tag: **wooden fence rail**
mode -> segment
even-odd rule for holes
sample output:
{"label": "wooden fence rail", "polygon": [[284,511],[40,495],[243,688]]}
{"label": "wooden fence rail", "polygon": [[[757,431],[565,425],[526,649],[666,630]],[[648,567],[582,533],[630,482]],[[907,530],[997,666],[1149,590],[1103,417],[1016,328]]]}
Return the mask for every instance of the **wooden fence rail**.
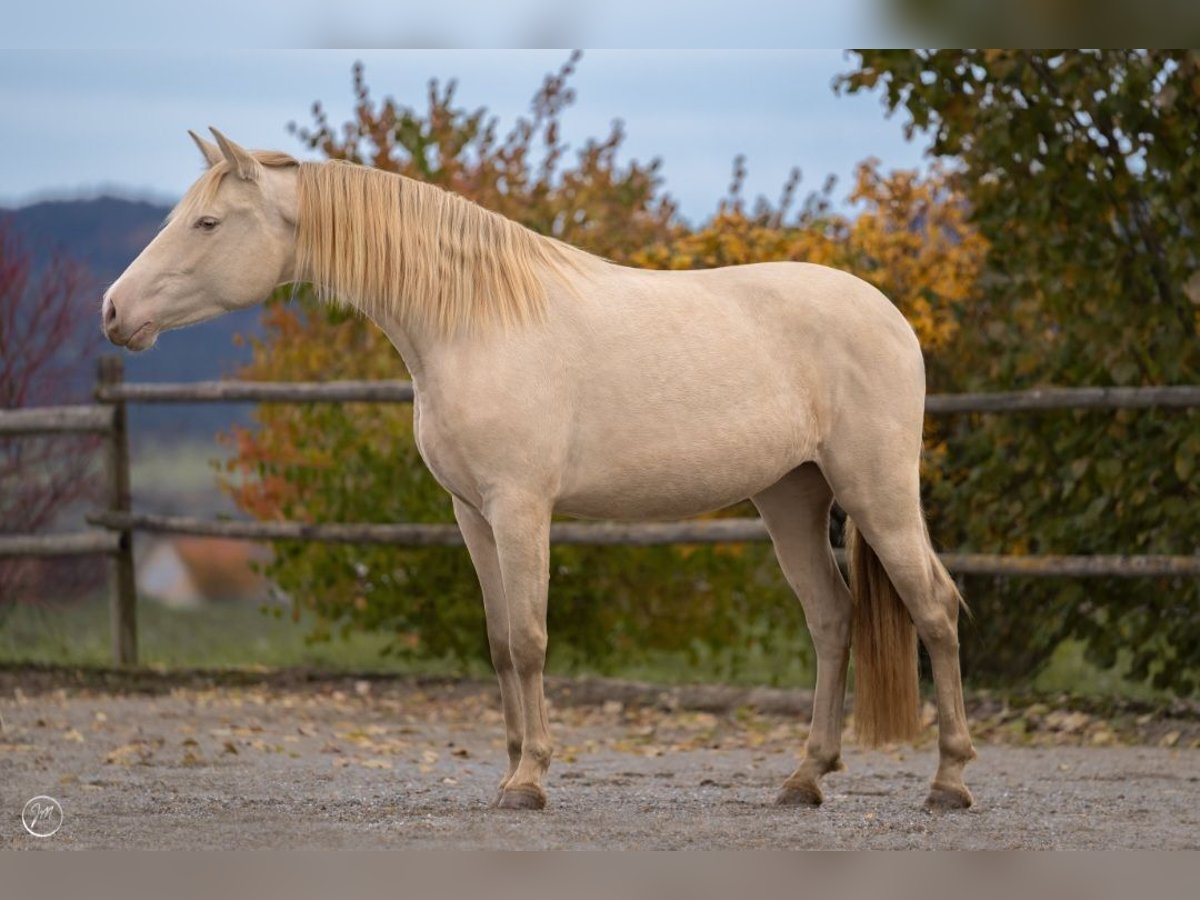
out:
{"label": "wooden fence rail", "polygon": [[[119,401],[146,403],[260,402],[372,402],[403,403],[413,401],[413,386],[408,380],[380,381],[264,382],[212,381],[207,382],[142,384],[124,383],[102,386],[97,392],[97,399],[107,402]],[[1078,409],[1099,410],[1200,407],[1200,386],[1168,386],[1139,388],[1045,388],[1026,391],[929,395],[926,399],[926,412],[932,416],[965,413],[1026,412]]]}
{"label": "wooden fence rail", "polygon": [[261,382],[215,381],[188,383],[161,383],[149,384],[123,383],[101,386],[96,393],[97,399],[103,402],[169,403],[242,402],[324,402],[329,403],[360,402],[411,403],[414,397],[412,382],[400,380],[376,381],[344,381],[323,382]]}
{"label": "wooden fence rail", "polygon": [[90,530],[77,532],[34,535],[0,535],[0,557],[52,557],[117,553],[120,548],[119,535],[105,530]]}
{"label": "wooden fence rail", "polygon": [[[136,594],[131,539],[135,531],[258,540],[289,540],[416,547],[460,546],[463,540],[456,526],[437,524],[298,523],[213,520],[134,513],[130,508],[129,458],[126,425],[126,403],[282,402],[287,403],[412,403],[414,387],[407,381],[262,382],[217,381],[189,383],[131,384],[123,381],[121,357],[102,358],[95,394],[100,405],[0,411],[0,437],[50,433],[103,433],[108,507],[86,517],[98,530],[46,535],[0,535],[0,557],[104,553],[110,557],[110,611],[114,664],[131,666],[137,662]],[[1200,385],[1140,388],[1047,388],[1028,391],[927,396],[926,412],[931,415],[1032,412],[1059,410],[1178,409],[1200,408]],[[941,557],[951,572],[970,575],[1088,577],[1200,576],[1200,556],[1072,555],[1013,556],[949,552]],[[770,537],[759,519],[719,519],[648,523],[553,523],[550,537],[554,543],[637,546],[768,541]]]}
{"label": "wooden fence rail", "polygon": [[1157,387],[1047,388],[1008,392],[945,394],[928,395],[926,402],[926,414],[941,415],[964,413],[1025,412],[1068,410],[1102,410],[1164,408],[1200,408],[1200,386],[1165,386]]}
{"label": "wooden fence rail", "polygon": [[5,410],[0,414],[0,435],[19,436],[53,433],[104,433],[112,430],[114,419],[114,409],[110,407],[90,405],[70,406]]}
{"label": "wooden fence rail", "polygon": [[[253,540],[288,540],[346,544],[377,544],[416,547],[462,546],[460,530],[453,524],[350,524],[205,520],[197,518],[140,514],[99,513],[87,517],[96,526],[149,532]],[[963,553],[941,554],[941,559],[953,573],[1020,576],[1200,576],[1200,556],[1051,555],[1021,556]],[[761,519],[728,518],[671,522],[612,523],[555,522],[551,527],[550,540],[557,544],[645,546],[722,543],[763,542],[771,540]],[[840,548],[834,552],[842,563],[844,555]]]}

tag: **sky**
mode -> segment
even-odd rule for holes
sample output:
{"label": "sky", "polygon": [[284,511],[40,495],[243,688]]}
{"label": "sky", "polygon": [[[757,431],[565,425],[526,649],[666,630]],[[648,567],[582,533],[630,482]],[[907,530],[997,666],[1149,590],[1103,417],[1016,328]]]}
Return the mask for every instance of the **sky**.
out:
{"label": "sky", "polygon": [[[0,51],[0,106],[7,122],[0,132],[0,205],[13,206],[40,199],[109,193],[167,201],[176,200],[200,171],[200,158],[185,131],[214,125],[247,147],[281,149],[302,157],[310,155],[287,130],[288,121],[309,122],[312,102],[319,99],[339,125],[352,109],[350,70],[356,59],[365,62],[367,83],[376,97],[390,95],[421,110],[430,77],[458,79],[458,100],[466,107],[486,106],[500,118],[501,131],[527,109],[541,78],[568,58],[563,50],[353,50],[237,51],[128,49],[77,51]],[[904,141],[902,115],[887,118],[878,93],[838,96],[831,87],[834,77],[853,68],[853,55],[834,50],[678,51],[674,50],[586,51],[573,81],[578,101],[564,115],[564,136],[571,145],[606,135],[614,118],[623,120],[627,132],[623,158],[662,158],[667,191],[678,201],[683,215],[695,223],[711,214],[729,182],[735,155],[747,156],[747,195],[776,198],[793,165],[803,171],[802,193],[819,187],[829,173],[839,177],[838,195],[846,194],[855,164],[873,155],[889,169],[922,165],[922,143]]]}
{"label": "sky", "polygon": [[15,47],[177,48],[246,47],[494,47],[498,46],[755,47],[841,46],[849,42],[869,46],[904,44],[908,26],[904,4],[889,0],[699,0],[449,0],[419,4],[377,0],[209,0],[199,4],[157,0],[40,0],[34,3],[10,3],[5,11],[0,45]]}

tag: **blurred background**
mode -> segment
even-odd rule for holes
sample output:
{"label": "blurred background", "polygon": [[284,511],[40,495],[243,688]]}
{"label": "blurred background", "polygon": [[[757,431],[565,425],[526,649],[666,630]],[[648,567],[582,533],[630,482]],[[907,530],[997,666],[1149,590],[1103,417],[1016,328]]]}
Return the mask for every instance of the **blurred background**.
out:
{"label": "blurred background", "polygon": [[[303,159],[346,158],[443,185],[534,228],[628,265],[676,269],[795,258],[847,268],[879,285],[908,317],[925,347],[930,392],[1200,383],[1200,271],[1195,240],[1200,218],[1200,55],[1183,51],[480,51],[176,51],[0,52],[0,93],[8,122],[0,140],[0,407],[86,401],[95,380],[99,295],[145,245],[202,165],[185,131],[215,125],[246,146],[286,150]],[[478,589],[464,552],[137,537],[144,661],[169,666],[289,665],[478,674],[489,669]],[[1012,554],[1200,552],[1199,429],[1193,409],[931,418],[927,428],[925,487],[930,528],[940,549]],[[144,512],[316,521],[451,522],[449,500],[427,475],[412,445],[410,407],[209,405],[130,408],[134,508]],[[716,680],[808,686],[814,666],[800,611],[765,545],[654,548],[555,548],[552,573],[551,669],[672,681]],[[1193,695],[1200,672],[1200,619],[1195,578],[972,578],[962,585],[976,617],[963,623],[964,670],[972,685],[1168,697]],[[325,309],[302,292],[162,338],[152,352],[124,357],[129,380],[405,378],[401,361],[384,339],[360,320]],[[0,662],[103,664],[108,654],[103,561],[0,561]],[[95,441],[58,437],[0,441],[0,532],[71,530],[98,501]],[[552,38],[588,23],[533,4],[528,19]],[[322,47],[362,42],[351,20],[312,34]],[[440,37],[434,20],[398,33],[411,45]],[[33,29],[53,4],[21,10]],[[721,515],[754,515],[745,504]]]}

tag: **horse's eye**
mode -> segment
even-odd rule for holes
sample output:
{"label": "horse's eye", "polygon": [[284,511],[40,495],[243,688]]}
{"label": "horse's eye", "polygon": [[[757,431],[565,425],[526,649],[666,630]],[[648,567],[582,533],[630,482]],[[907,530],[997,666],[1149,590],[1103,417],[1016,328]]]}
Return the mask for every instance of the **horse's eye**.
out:
{"label": "horse's eye", "polygon": [[202,231],[211,232],[216,228],[219,222],[215,217],[206,216],[198,219],[195,223],[194,227]]}

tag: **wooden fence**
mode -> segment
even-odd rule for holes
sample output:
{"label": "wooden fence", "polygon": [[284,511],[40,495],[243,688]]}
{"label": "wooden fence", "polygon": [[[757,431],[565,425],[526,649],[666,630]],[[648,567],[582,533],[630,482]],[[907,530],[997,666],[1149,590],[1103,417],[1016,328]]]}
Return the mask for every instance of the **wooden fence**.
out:
{"label": "wooden fence", "polygon": [[[290,540],[393,545],[410,547],[455,546],[463,544],[457,526],[425,524],[346,524],[209,520],[137,513],[130,508],[130,475],[126,415],[127,403],[274,402],[296,403],[335,402],[411,403],[414,394],[410,381],[348,381],[317,383],[219,382],[136,384],[124,382],[121,357],[108,355],[100,361],[95,405],[0,411],[0,437],[55,433],[98,433],[104,435],[107,508],[86,517],[93,529],[64,534],[0,534],[0,556],[53,556],[104,554],[110,557],[110,599],[113,663],[122,666],[137,664],[136,592],[132,548],[133,531],[259,540]],[[1101,410],[1200,407],[1200,385],[1144,388],[1054,388],[1029,391],[928,396],[925,408],[930,415],[1029,412],[1071,409]],[[1130,555],[1052,555],[1018,556],[949,552],[941,557],[952,573],[1005,576],[1200,576],[1200,556]],[[554,523],[550,539],[556,543],[647,546],[668,544],[745,542],[770,540],[759,519],[718,519],[648,523]]]}
{"label": "wooden fence", "polygon": [[[113,660],[115,665],[135,665],[137,661],[137,626],[136,589],[131,528],[116,527],[101,531],[92,530],[65,534],[0,536],[0,556],[59,556],[103,553],[109,556],[110,623]],[[130,512],[130,471],[125,403],[118,402],[104,405],[72,406],[0,411],[0,436],[20,436],[51,433],[99,433],[105,436],[104,478],[108,511],[115,516]],[[120,356],[106,356],[99,359],[97,393],[123,382],[123,362]]]}

